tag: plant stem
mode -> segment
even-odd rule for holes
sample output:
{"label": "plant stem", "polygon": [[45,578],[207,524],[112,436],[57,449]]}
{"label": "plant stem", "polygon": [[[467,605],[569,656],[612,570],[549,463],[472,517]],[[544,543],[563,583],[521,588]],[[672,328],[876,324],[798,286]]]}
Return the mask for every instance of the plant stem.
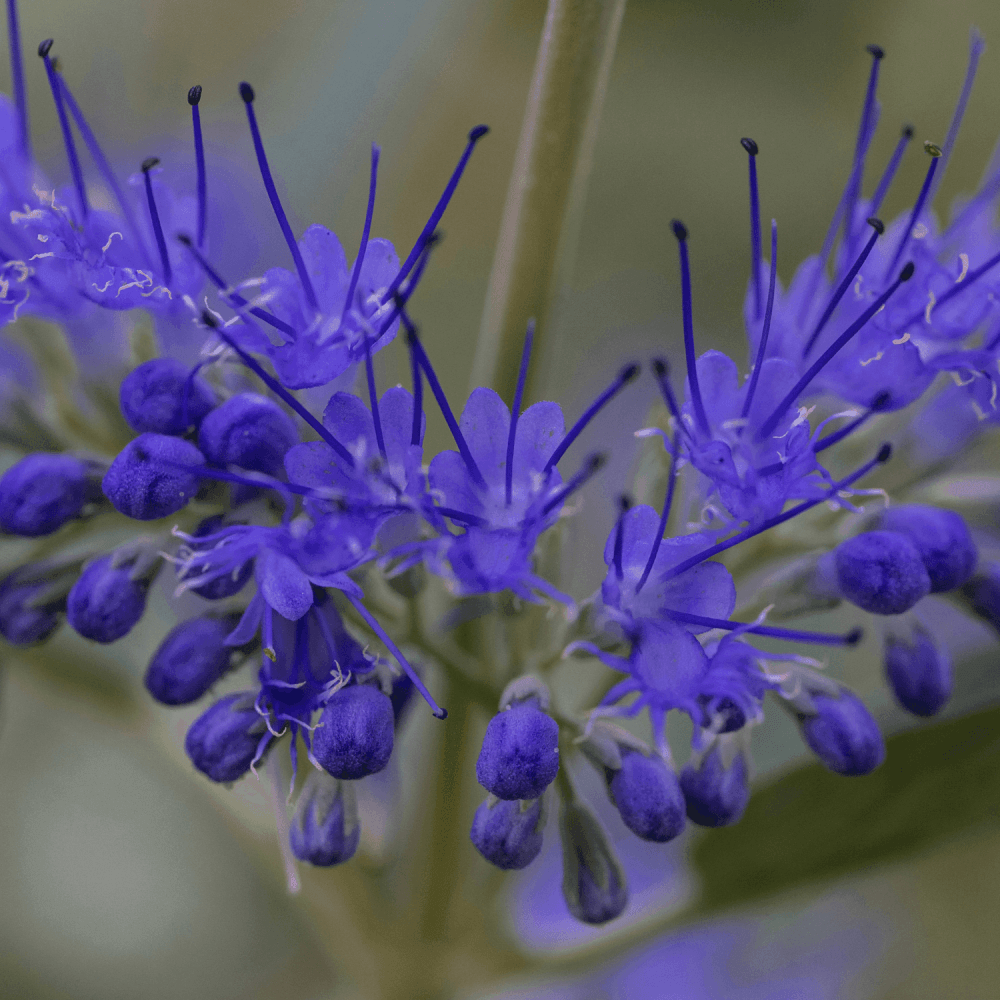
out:
{"label": "plant stem", "polygon": [[[473,369],[472,386],[491,385],[509,403],[514,395],[523,337],[529,317],[540,319],[536,346],[552,324],[552,302],[569,280],[605,92],[626,0],[549,0],[491,275]],[[525,399],[531,400],[540,383],[537,363],[534,377],[529,373]]]}

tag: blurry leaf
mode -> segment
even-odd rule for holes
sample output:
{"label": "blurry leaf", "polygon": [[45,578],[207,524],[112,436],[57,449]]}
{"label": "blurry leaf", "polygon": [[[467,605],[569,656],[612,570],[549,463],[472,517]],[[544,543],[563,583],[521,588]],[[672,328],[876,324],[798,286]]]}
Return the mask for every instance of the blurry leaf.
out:
{"label": "blurry leaf", "polygon": [[696,909],[701,912],[753,901],[808,882],[845,875],[925,848],[979,824],[1000,822],[1000,708],[890,737],[886,762],[872,774],[862,778],[837,776],[817,764],[804,767],[755,792],[743,819],[734,827],[708,831],[695,847],[693,859],[702,880],[703,896]]}

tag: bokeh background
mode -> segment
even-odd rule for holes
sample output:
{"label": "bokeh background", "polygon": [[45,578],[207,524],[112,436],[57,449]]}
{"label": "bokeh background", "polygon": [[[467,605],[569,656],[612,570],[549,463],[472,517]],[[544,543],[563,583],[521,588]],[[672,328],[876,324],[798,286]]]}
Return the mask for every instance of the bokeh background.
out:
{"label": "bokeh background", "polygon": [[[58,179],[64,163],[35,45],[53,35],[66,75],[122,169],[154,153],[177,178],[190,173],[186,88],[200,82],[211,163],[247,220],[241,229],[216,232],[217,259],[244,276],[287,259],[255,170],[236,83],[252,81],[265,142],[297,227],[322,221],[353,247],[361,234],[370,141],[383,147],[374,232],[406,248],[424,222],[473,124],[491,126],[444,221],[445,238],[412,305],[450,396],[464,394],[545,5],[541,0],[283,0],[22,0],[22,21],[37,151]],[[743,134],[759,141],[763,215],[779,219],[779,276],[819,244],[847,173],[873,41],[883,45],[882,123],[870,162],[884,163],[904,122],[914,123],[917,139],[943,140],[965,68],[970,24],[984,31],[989,47],[937,205],[973,188],[1000,133],[1000,7],[990,0],[762,0],[629,0],[610,81],[569,303],[558,330],[549,394],[575,413],[624,358],[679,345],[679,297],[671,217],[690,226],[698,338],[703,347],[739,344],[748,250]],[[3,672],[0,708],[0,999],[327,997],[335,976],[311,927],[285,898],[265,792],[251,786],[221,795],[191,779],[179,749],[186,716],[150,712],[138,690],[144,660],[174,614],[162,600],[134,634],[104,657],[66,641],[59,670],[22,656]],[[724,920],[682,932],[598,987],[575,977],[548,987],[550,996],[990,998],[1000,995],[1000,833],[982,827],[921,855],[865,871],[833,885],[805,888]],[[996,697],[996,656],[986,651],[960,677],[960,710]],[[926,165],[916,152],[907,159],[883,213],[890,218],[910,203]],[[797,745],[779,733],[764,750],[761,771],[786,766]],[[650,396],[637,389],[616,411],[618,426],[639,426]],[[389,349],[378,359],[382,379],[406,381],[404,353]],[[597,492],[587,502],[594,537],[607,526],[609,501]],[[633,454],[622,447],[609,475],[624,484]],[[851,678],[874,691],[879,680]]]}

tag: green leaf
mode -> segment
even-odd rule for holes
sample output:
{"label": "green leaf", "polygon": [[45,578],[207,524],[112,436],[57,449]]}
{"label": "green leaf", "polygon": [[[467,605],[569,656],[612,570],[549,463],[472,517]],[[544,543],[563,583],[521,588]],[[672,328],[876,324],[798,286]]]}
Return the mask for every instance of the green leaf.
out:
{"label": "green leaf", "polygon": [[693,860],[702,879],[703,895],[696,908],[700,913],[749,902],[807,883],[845,875],[921,850],[972,827],[1000,822],[1000,707],[897,735],[889,739],[886,763],[868,777],[841,777],[816,764],[804,767],[755,792],[741,822],[733,827],[707,832],[694,849]]}

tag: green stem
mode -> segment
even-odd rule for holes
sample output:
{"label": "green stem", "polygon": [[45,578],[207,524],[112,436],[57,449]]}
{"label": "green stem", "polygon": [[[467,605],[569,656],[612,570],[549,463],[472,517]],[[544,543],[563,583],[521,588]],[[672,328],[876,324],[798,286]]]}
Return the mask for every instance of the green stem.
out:
{"label": "green stem", "polygon": [[[569,279],[604,96],[626,0],[549,0],[543,33],[535,67],[495,255],[473,369],[472,386],[492,385],[508,402],[513,399],[524,332],[529,318],[540,319],[536,345],[551,324],[552,301]],[[530,377],[526,396],[529,400],[540,379]]]}

